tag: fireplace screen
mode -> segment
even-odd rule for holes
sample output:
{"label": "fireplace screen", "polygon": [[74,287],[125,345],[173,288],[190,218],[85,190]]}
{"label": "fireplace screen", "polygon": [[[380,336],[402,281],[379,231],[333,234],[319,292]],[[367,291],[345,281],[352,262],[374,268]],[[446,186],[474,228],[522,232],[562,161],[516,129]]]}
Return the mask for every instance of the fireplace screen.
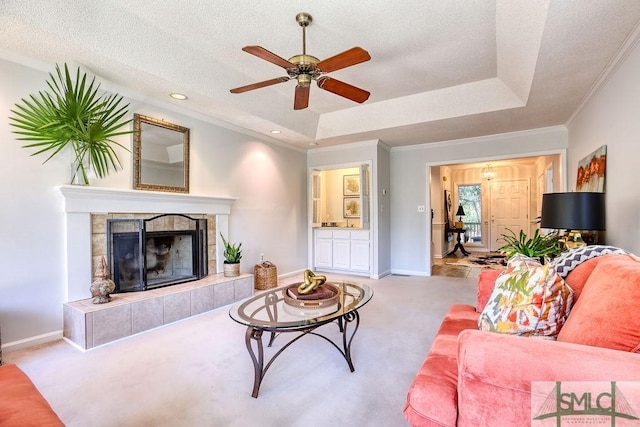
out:
{"label": "fireplace screen", "polygon": [[115,292],[124,292],[141,291],[199,279],[207,275],[207,219],[196,219],[180,214],[166,214],[147,219],[107,219],[107,246],[111,276],[116,285]]}

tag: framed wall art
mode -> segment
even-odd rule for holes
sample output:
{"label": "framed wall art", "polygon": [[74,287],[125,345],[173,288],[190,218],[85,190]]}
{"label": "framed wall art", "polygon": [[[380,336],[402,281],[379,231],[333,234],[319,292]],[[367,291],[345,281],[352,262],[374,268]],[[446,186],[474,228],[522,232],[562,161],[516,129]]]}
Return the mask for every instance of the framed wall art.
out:
{"label": "framed wall art", "polygon": [[576,191],[581,192],[604,192],[606,165],[606,145],[605,144],[578,162],[578,166],[576,187]]}
{"label": "framed wall art", "polygon": [[343,196],[360,196],[360,175],[343,175]]}
{"label": "framed wall art", "polygon": [[455,222],[453,214],[452,201],[452,196],[450,191],[444,189],[444,210],[445,222],[446,228],[450,228],[454,226]]}
{"label": "framed wall art", "polygon": [[360,198],[356,197],[345,197],[343,203],[343,216],[346,218],[359,218],[361,215],[361,203]]}
{"label": "framed wall art", "polygon": [[444,209],[445,231],[445,237],[446,241],[451,242],[453,239],[453,234],[449,230],[454,227],[455,222],[454,221],[452,203],[452,196],[450,190],[444,190]]}

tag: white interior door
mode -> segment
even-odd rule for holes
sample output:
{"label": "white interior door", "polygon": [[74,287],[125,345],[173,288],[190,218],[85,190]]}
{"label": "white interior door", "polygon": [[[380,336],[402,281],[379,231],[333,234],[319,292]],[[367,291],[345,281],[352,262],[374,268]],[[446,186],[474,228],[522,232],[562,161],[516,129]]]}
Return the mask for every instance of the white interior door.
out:
{"label": "white interior door", "polygon": [[528,180],[524,179],[519,180],[501,181],[491,181],[490,192],[490,211],[491,215],[490,236],[490,250],[495,251],[502,246],[504,242],[500,235],[507,233],[507,228],[517,234],[522,230],[529,235],[529,220],[528,216],[530,196]]}

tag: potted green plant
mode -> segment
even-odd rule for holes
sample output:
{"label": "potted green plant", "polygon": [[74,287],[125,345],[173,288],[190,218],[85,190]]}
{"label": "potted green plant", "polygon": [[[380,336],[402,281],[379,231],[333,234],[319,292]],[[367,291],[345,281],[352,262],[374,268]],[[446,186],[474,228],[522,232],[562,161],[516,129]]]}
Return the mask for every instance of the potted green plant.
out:
{"label": "potted green plant", "polygon": [[522,229],[517,236],[511,229],[505,229],[510,233],[500,235],[506,243],[497,250],[503,253],[509,258],[518,253],[534,258],[539,258],[543,264],[546,257],[554,257],[560,253],[559,237],[557,232],[546,234],[541,234],[539,229],[536,229],[534,235],[529,239]]}
{"label": "potted green plant", "polygon": [[45,163],[70,145],[73,151],[72,183],[89,184],[90,170],[99,178],[105,177],[112,170],[120,168],[121,164],[114,147],[118,146],[128,151],[127,148],[112,139],[117,136],[132,133],[133,130],[119,130],[132,121],[126,119],[128,104],[122,105],[122,97],[116,94],[98,94],[100,85],[95,83],[95,77],[88,83],[86,74],[77,69],[73,79],[66,63],[63,70],[56,64],[56,74],[49,73],[50,78],[47,82],[50,91],[41,91],[36,95],[29,95],[28,99],[23,98],[21,104],[16,104],[15,109],[10,111],[16,116],[10,117],[11,125],[18,129],[13,132],[19,135],[18,140],[30,141],[24,148],[35,148],[37,151],[31,155],[49,153]]}
{"label": "potted green plant", "polygon": [[221,232],[220,234],[224,247],[224,252],[223,254],[225,259],[224,264],[224,277],[234,277],[240,275],[240,261],[242,257],[242,251],[241,249],[242,243],[234,244],[228,242],[225,238]]}

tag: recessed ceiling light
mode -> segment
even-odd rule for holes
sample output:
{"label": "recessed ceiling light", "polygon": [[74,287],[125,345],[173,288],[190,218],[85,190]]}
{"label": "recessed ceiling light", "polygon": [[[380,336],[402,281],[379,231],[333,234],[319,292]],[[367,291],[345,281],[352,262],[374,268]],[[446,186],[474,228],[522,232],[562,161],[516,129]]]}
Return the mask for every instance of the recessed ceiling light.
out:
{"label": "recessed ceiling light", "polygon": [[279,130],[270,130],[270,133],[273,134],[279,134],[282,132]]}
{"label": "recessed ceiling light", "polygon": [[175,99],[178,100],[185,100],[189,98],[186,95],[178,93],[171,93],[170,96]]}

